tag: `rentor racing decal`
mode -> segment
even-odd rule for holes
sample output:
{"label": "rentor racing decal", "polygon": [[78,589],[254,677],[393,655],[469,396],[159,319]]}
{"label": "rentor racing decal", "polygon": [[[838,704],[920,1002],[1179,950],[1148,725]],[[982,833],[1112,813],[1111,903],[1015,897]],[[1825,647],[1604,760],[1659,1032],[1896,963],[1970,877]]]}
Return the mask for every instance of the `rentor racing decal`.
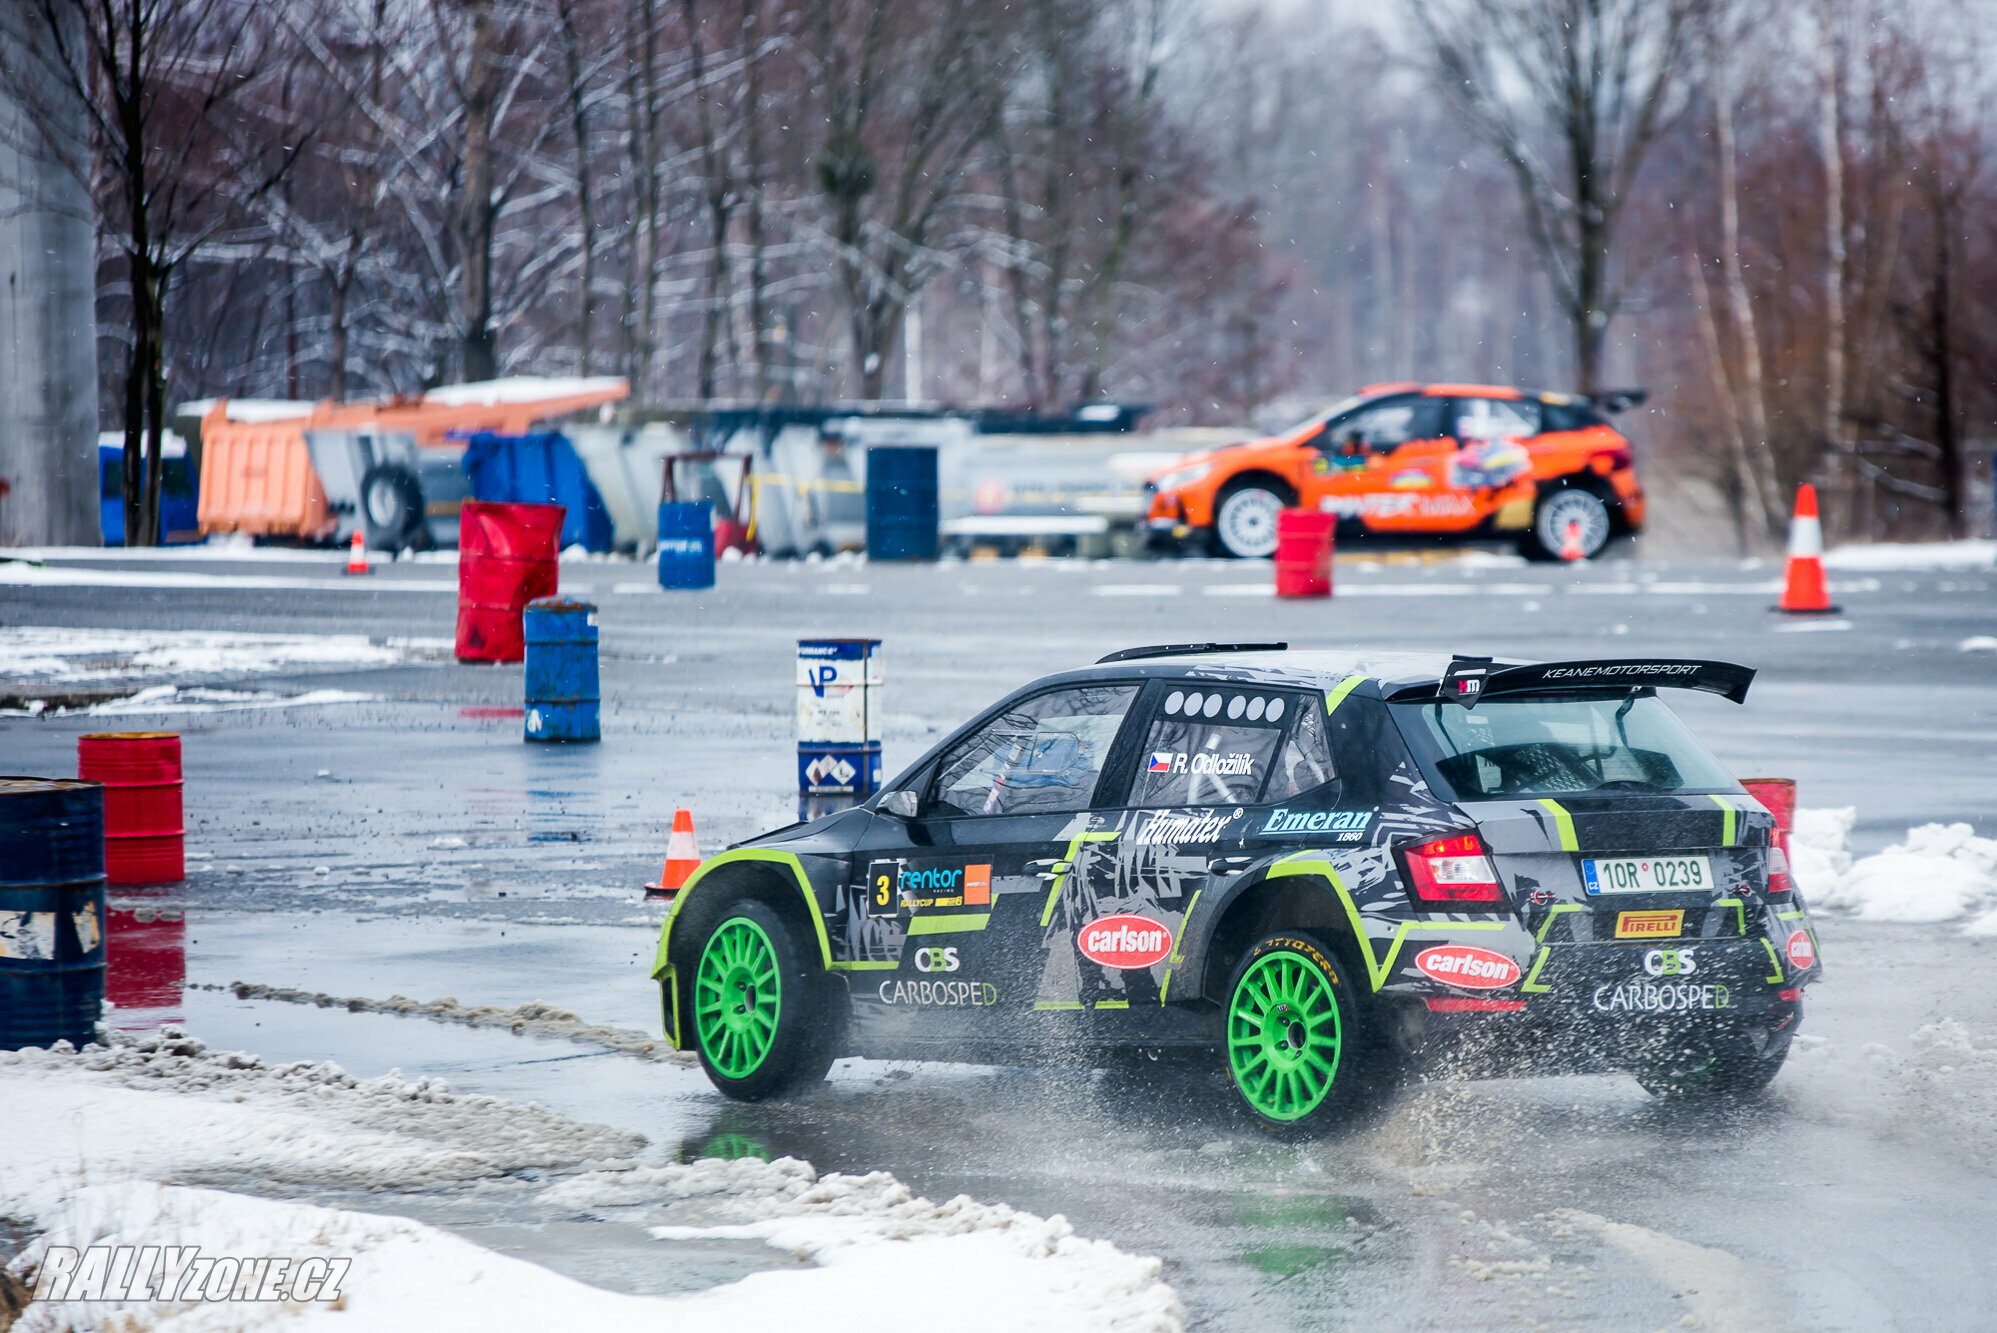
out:
{"label": "rentor racing decal", "polygon": [[1088,960],[1110,970],[1123,971],[1146,969],[1162,961],[1170,954],[1173,940],[1172,930],[1149,918],[1132,914],[1119,914],[1098,919],[1083,926],[1076,936],[1077,949]]}
{"label": "rentor racing decal", "polygon": [[1460,945],[1440,945],[1423,950],[1414,960],[1417,968],[1432,979],[1454,986],[1473,989],[1498,989],[1513,985],[1522,975],[1518,964],[1505,955],[1477,947]]}

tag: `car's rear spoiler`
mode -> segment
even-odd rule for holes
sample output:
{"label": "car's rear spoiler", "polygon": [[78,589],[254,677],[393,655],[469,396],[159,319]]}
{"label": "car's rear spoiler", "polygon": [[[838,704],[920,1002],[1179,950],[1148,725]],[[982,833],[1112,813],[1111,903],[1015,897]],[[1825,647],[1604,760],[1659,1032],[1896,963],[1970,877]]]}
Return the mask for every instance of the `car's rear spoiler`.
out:
{"label": "car's rear spoiler", "polygon": [[1726,662],[1673,659],[1589,660],[1496,667],[1492,659],[1457,656],[1436,686],[1410,686],[1394,693],[1393,700],[1440,698],[1472,708],[1480,699],[1504,695],[1542,694],[1580,690],[1619,691],[1647,688],[1683,688],[1716,694],[1742,704],[1756,673],[1754,669]]}

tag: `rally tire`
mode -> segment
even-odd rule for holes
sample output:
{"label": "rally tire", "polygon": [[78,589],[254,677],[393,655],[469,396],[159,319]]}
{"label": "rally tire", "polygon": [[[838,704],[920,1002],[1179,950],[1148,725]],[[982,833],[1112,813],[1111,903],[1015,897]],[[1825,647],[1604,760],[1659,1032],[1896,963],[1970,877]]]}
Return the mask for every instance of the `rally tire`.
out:
{"label": "rally tire", "polygon": [[798,930],[763,900],[744,896],[715,915],[691,964],[687,998],[692,1044],[710,1080],[726,1097],[757,1102],[822,1082],[834,1055],[825,975]]}
{"label": "rally tire", "polygon": [[370,468],[362,478],[359,489],[361,518],[368,547],[376,550],[397,551],[418,545],[425,525],[425,506],[419,480],[409,469],[397,463],[378,463]]}
{"label": "rally tire", "polygon": [[1791,1024],[1788,1031],[1768,1036],[1758,1045],[1747,1032],[1720,1031],[1639,1063],[1631,1072],[1646,1091],[1663,1099],[1749,1100],[1763,1093],[1786,1061],[1795,1024]]}
{"label": "rally tire", "polygon": [[1606,548],[1615,530],[1614,515],[1607,501],[1587,485],[1561,485],[1544,491],[1536,499],[1530,529],[1520,538],[1520,551],[1530,561],[1559,561],[1567,525],[1579,522],[1582,559],[1595,559]]}
{"label": "rally tire", "polygon": [[1295,493],[1273,477],[1259,476],[1240,479],[1225,487],[1216,498],[1211,543],[1215,554],[1241,559],[1267,558],[1273,555],[1277,544],[1277,519],[1280,512],[1296,503]]}
{"label": "rally tire", "polygon": [[1246,1113],[1264,1129],[1284,1136],[1317,1136],[1348,1123],[1375,1098],[1385,1083],[1384,1053],[1353,986],[1354,976],[1335,952],[1307,933],[1285,931],[1266,935],[1248,949],[1234,971],[1224,999],[1222,1060],[1227,1077]]}

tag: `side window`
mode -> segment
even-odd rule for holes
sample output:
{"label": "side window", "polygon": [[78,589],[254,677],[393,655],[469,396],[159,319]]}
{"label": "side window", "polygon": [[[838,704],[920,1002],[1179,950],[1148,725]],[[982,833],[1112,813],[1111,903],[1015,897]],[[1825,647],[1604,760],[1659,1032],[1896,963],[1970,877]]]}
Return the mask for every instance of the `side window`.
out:
{"label": "side window", "polygon": [[1444,422],[1447,400],[1439,397],[1410,396],[1390,400],[1361,409],[1330,426],[1325,442],[1332,450],[1343,453],[1388,452],[1409,441],[1437,438],[1447,433]]}
{"label": "side window", "polygon": [[964,739],[942,762],[930,813],[945,815],[1005,815],[1076,811],[1088,808],[1109,749],[1139,687],[1133,684],[1062,689],[1023,700]]}
{"label": "side window", "polygon": [[1284,733],[1284,721],[1295,705],[1290,697],[1251,687],[1189,684],[1169,689],[1140,750],[1129,804],[1136,806],[1237,805],[1257,802],[1271,771]]}
{"label": "side window", "polygon": [[1277,757],[1264,797],[1265,801],[1286,800],[1330,782],[1336,774],[1325,730],[1323,709],[1312,701],[1300,706],[1289,737]]}
{"label": "side window", "polygon": [[1463,442],[1530,438],[1540,432],[1540,404],[1529,400],[1459,399],[1456,404],[1455,435]]}

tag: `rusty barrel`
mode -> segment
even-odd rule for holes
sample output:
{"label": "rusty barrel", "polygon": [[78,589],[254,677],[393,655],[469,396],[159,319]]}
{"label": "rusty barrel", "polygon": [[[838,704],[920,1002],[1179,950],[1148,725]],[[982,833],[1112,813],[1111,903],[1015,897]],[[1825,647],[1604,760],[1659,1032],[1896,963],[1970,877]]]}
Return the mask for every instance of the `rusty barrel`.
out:
{"label": "rusty barrel", "polygon": [[83,780],[0,777],[0,1049],[46,1046],[63,1039],[80,1046],[94,1039],[105,991],[104,787]]}
{"label": "rusty barrel", "polygon": [[1274,559],[1275,592],[1278,597],[1291,598],[1329,597],[1332,592],[1332,563],[1334,515],[1301,508],[1286,508],[1278,514],[1277,541]]}
{"label": "rusty barrel", "polygon": [[566,742],[594,742],[600,738],[599,720],[598,617],[595,605],[557,597],[530,602],[523,616],[526,649],[524,673],[524,728],[527,741]]}
{"label": "rusty barrel", "polygon": [[527,602],[557,594],[558,582],[557,552],[566,508],[548,504],[466,502],[460,514],[459,599],[455,654],[460,661],[520,662],[524,655],[522,615]]}
{"label": "rusty barrel", "polygon": [[180,735],[169,731],[84,734],[78,741],[78,778],[103,786],[104,869],[110,885],[171,884],[185,879],[182,752]]}

